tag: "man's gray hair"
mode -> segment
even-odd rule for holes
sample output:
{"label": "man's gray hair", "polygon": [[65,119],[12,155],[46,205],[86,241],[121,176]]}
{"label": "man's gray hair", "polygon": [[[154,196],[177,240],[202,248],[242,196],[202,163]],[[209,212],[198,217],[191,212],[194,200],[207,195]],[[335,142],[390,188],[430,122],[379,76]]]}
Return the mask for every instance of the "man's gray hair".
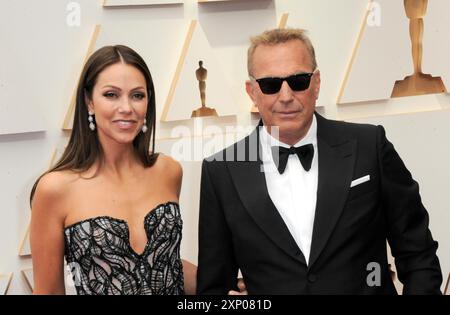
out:
{"label": "man's gray hair", "polygon": [[251,38],[251,44],[248,50],[248,61],[247,66],[249,75],[252,75],[252,68],[253,56],[255,51],[258,46],[263,45],[267,45],[272,46],[277,44],[284,43],[294,40],[298,40],[302,42],[305,46],[310,55],[311,59],[311,64],[313,72],[317,68],[317,64],[315,52],[314,48],[311,41],[307,35],[305,30],[301,29],[291,28],[284,29],[276,29],[268,30],[259,35],[255,36]]}

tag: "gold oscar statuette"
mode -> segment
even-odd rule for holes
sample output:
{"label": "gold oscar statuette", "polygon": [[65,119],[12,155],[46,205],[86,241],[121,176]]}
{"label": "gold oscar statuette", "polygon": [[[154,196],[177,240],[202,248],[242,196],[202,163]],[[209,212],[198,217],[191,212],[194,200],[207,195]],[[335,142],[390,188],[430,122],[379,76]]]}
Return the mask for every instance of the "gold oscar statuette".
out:
{"label": "gold oscar statuette", "polygon": [[203,61],[199,61],[199,67],[196,71],[196,77],[199,82],[199,86],[201,102],[201,107],[193,111],[191,117],[199,117],[214,116],[218,116],[218,115],[215,109],[206,106],[206,87],[207,71],[208,70],[203,67]]}
{"label": "gold oscar statuette", "polygon": [[412,46],[412,56],[414,68],[414,73],[402,80],[396,81],[392,93],[391,97],[398,97],[419,95],[441,93],[445,93],[446,89],[442,80],[440,77],[434,77],[429,74],[424,74],[422,71],[422,66],[423,46],[422,41],[423,37],[424,25],[423,19],[427,11],[428,0],[404,0],[405,11],[410,23],[409,29]]}

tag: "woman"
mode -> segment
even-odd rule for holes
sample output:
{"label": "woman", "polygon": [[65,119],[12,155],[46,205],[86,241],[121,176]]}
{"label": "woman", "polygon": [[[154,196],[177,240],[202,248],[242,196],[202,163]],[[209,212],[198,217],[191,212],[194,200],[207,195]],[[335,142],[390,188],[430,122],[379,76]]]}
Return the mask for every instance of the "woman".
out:
{"label": "woman", "polygon": [[130,48],[123,46],[108,46],[98,50],[88,60],[81,75],[76,95],[76,103],[72,134],[66,149],[58,163],[38,179],[31,193],[32,216],[31,223],[31,244],[34,273],[34,294],[64,294],[64,257],[71,268],[78,294],[195,294],[196,266],[180,259],[180,247],[182,224],[178,202],[182,178],[182,169],[179,163],[167,156],[155,153],[155,94],[151,75],[143,59]]}

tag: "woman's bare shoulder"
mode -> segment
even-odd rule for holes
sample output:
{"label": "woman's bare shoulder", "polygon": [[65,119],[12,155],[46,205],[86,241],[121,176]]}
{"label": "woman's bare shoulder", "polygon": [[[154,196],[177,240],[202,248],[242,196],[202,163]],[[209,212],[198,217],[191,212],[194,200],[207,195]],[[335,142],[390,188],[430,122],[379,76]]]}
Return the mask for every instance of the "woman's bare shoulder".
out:
{"label": "woman's bare shoulder", "polygon": [[163,154],[160,153],[157,160],[155,164],[155,166],[158,170],[162,172],[168,176],[175,178],[181,178],[183,172],[181,164],[170,156]]}
{"label": "woman's bare shoulder", "polygon": [[41,177],[37,185],[34,198],[37,198],[46,200],[51,199],[51,200],[58,199],[62,198],[70,190],[71,186],[76,182],[79,177],[78,173],[68,170],[61,171],[54,171],[47,173]]}

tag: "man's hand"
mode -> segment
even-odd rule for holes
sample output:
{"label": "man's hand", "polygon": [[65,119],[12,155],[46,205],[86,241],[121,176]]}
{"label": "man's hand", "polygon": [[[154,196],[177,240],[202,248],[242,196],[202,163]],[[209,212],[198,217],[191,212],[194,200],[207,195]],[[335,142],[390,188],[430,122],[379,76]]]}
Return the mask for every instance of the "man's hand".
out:
{"label": "man's hand", "polygon": [[248,291],[247,290],[243,279],[239,277],[237,285],[239,289],[239,293],[238,291],[230,290],[228,293],[228,295],[248,295]]}

